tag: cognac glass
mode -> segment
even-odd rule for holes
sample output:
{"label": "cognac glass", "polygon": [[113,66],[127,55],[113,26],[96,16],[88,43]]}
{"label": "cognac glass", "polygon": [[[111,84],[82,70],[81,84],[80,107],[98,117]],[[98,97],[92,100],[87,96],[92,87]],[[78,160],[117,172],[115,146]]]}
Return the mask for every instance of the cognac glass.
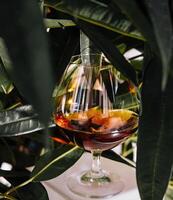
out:
{"label": "cognac glass", "polygon": [[90,170],[81,173],[77,176],[73,176],[69,177],[67,185],[70,190],[78,195],[93,198],[101,198],[115,195],[123,190],[123,182],[111,173],[102,169],[100,159],[102,151],[111,149],[121,143],[134,133],[135,133],[138,127],[138,117],[137,112],[138,100],[136,92],[136,89],[130,81],[121,78],[119,73],[107,60],[102,54],[93,54],[89,55],[85,54],[72,57],[70,62],[66,69],[56,92],[54,117],[57,125],[63,132],[65,138],[72,143],[92,153],[92,165]]}

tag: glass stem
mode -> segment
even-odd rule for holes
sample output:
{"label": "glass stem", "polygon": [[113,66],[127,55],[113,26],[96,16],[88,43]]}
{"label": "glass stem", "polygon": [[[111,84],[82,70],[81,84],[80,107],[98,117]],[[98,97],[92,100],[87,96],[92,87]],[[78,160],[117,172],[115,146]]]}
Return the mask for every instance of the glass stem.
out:
{"label": "glass stem", "polygon": [[97,176],[98,177],[103,175],[101,168],[101,162],[100,158],[101,160],[101,155],[102,151],[98,150],[93,150],[92,152],[91,150],[92,156],[92,161],[91,172],[93,176]]}

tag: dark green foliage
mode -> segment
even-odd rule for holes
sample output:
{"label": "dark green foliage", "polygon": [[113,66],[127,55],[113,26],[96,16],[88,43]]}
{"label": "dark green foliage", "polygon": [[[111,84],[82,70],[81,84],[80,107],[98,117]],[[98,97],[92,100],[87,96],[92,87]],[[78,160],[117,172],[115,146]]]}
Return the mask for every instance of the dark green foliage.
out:
{"label": "dark green foliage", "polygon": [[83,21],[79,20],[78,19],[77,23],[85,33],[106,56],[117,69],[122,72],[122,74],[129,78],[135,85],[137,85],[137,81],[135,72],[133,68],[130,64],[123,56],[116,47],[109,39],[106,35],[102,33],[101,29],[100,29],[96,26],[94,26]]}
{"label": "dark green foliage", "polygon": [[46,154],[42,156],[38,162],[36,162],[36,165],[31,174],[33,181],[42,181],[51,179],[59,175],[65,171],[70,167],[80,158],[84,151],[84,150],[77,147],[72,146],[64,146],[60,148],[57,148],[52,151],[47,152]]}
{"label": "dark green foliage", "polygon": [[51,6],[56,9],[74,16],[75,17],[94,24],[119,33],[125,35],[142,40],[144,39],[136,28],[135,28],[133,23],[127,19],[127,18],[115,4],[113,6],[112,1],[106,1],[99,2],[101,1],[81,0],[77,0],[73,1],[69,0],[56,0],[54,1],[50,0],[46,0],[44,4]]}
{"label": "dark green foliage", "polygon": [[0,3],[1,12],[0,13],[0,24],[3,28],[0,30],[0,34],[4,40],[6,45],[14,67],[8,71],[15,84],[19,90],[21,94],[26,98],[29,103],[33,104],[36,109],[40,115],[39,116],[41,120],[46,123],[48,120],[51,113],[51,96],[53,89],[52,79],[50,63],[50,57],[48,51],[48,45],[46,35],[43,24],[41,12],[36,1],[32,0],[12,2],[8,0]]}
{"label": "dark green foliage", "polygon": [[[24,105],[26,106],[21,106],[15,109],[2,112],[0,112],[0,136],[2,137],[17,136],[34,132],[41,130],[45,128],[43,124],[41,124],[38,118],[38,114],[34,111],[33,107],[29,105]],[[49,122],[51,123],[50,126],[53,126],[53,123]]]}
{"label": "dark green foliage", "polygon": [[23,187],[20,189],[18,191],[16,195],[17,197],[18,198],[22,200],[24,199],[27,200],[35,199],[40,200],[49,200],[49,198],[46,190],[42,183],[37,183],[31,182],[33,183],[30,183],[24,187]]}
{"label": "dark green foliage", "polygon": [[[158,57],[160,52],[163,70],[162,75],[162,88],[165,88],[166,86],[170,68],[173,56],[172,57],[173,49],[173,28],[172,23],[171,12],[170,1],[168,0],[163,1],[151,0],[147,0],[146,2],[146,6],[148,10],[148,13],[150,17],[152,22],[155,35],[159,49],[159,54],[157,51]],[[164,31],[163,30],[163,26],[164,28],[165,26]]]}
{"label": "dark green foliage", "polygon": [[[67,27],[65,28],[53,29],[49,31],[48,36],[49,36],[51,55],[53,67],[53,74],[55,82],[57,84],[64,71],[71,58],[72,55],[79,54],[79,29],[78,29],[75,27]],[[67,50],[68,48],[68,52]]]}
{"label": "dark green foliage", "polygon": [[[32,182],[25,186],[10,194],[12,196],[20,200],[29,200],[33,199],[44,200],[49,200],[47,192],[44,186],[40,183],[36,183]],[[18,185],[23,182],[27,180],[29,177],[29,171],[27,175],[28,176],[14,178],[8,177],[5,179],[7,180],[14,186]]]}
{"label": "dark green foliage", "polygon": [[[63,28],[52,30],[46,35],[45,29],[43,25],[41,13],[36,1],[32,0],[20,0],[14,2],[7,0],[0,3],[0,23],[1,27],[0,34],[4,40],[8,50],[12,63],[10,63],[2,45],[0,45],[1,69],[0,84],[4,86],[8,92],[8,86],[12,81],[17,88],[16,93],[17,99],[8,103],[6,101],[8,97],[2,88],[0,90],[0,110],[6,108],[17,102],[24,104],[28,103],[32,104],[39,115],[39,119],[46,124],[50,120],[51,110],[51,97],[54,86],[53,83],[58,82],[70,58],[74,54],[79,53],[79,29],[82,29],[91,40],[107,57],[116,68],[123,73],[123,75],[137,85],[140,84],[141,96],[141,111],[139,124],[137,162],[137,180],[140,193],[142,200],[162,200],[165,193],[169,179],[173,162],[172,152],[173,150],[173,119],[172,115],[173,111],[173,94],[172,90],[173,80],[172,70],[173,60],[173,22],[173,5],[172,1],[166,0],[143,0],[139,1],[135,0],[111,0],[107,1],[77,0],[46,0],[45,5],[50,6],[54,8],[52,16],[52,10],[46,17],[62,19],[69,19],[75,21],[78,27]],[[62,173],[69,167],[73,165],[83,152],[81,149],[68,147],[60,148],[56,149],[45,154],[36,165],[31,177],[35,181],[46,180],[54,177]],[[29,113],[18,110],[6,111],[0,114],[0,136],[12,136],[36,131],[45,128],[40,123],[35,112],[29,109]],[[15,148],[11,148],[19,138],[11,138],[1,142],[1,152],[9,153],[7,158],[1,153],[0,160],[11,161],[17,168],[26,166],[24,156],[19,158],[24,164],[17,167],[14,154],[16,152]],[[47,195],[42,187],[39,183],[33,183],[21,191],[21,199],[31,190],[33,195],[38,188],[44,197],[34,196],[30,199],[47,199]],[[140,50],[143,60],[132,59],[128,60],[124,58],[123,53],[133,48]],[[109,151],[103,155],[113,160],[122,161],[121,157],[118,157],[113,153]],[[15,169],[9,173],[10,178],[21,174]],[[7,176],[6,172],[0,171],[3,176]],[[2,191],[6,190],[4,186],[0,185]],[[50,66],[50,57],[53,66]]]}
{"label": "dark green foliage", "polygon": [[141,33],[142,33],[146,40],[148,40],[153,44],[151,45],[155,46],[154,42],[155,38],[154,33],[153,35],[152,25],[148,17],[145,12],[144,13],[145,8],[142,9],[141,5],[135,0],[127,1],[129,0],[112,0],[113,4],[117,5],[121,10],[122,12],[126,14],[126,15],[135,25]]}
{"label": "dark green foliage", "polygon": [[[109,41],[110,37],[105,34],[101,38],[97,26],[96,28],[84,21],[101,26],[110,30],[110,25],[113,18],[109,21],[105,20],[108,18],[101,18],[100,22],[94,14],[95,10],[93,4],[97,5],[97,13],[101,12],[103,4],[105,7],[105,13],[109,10],[110,12],[119,13],[116,6],[118,6],[123,14],[131,21],[145,38],[144,44],[147,42],[152,51],[144,52],[143,76],[139,78],[143,81],[141,97],[142,96],[140,121],[139,125],[138,144],[137,175],[139,188],[142,200],[159,200],[163,198],[168,183],[173,161],[171,156],[172,148],[172,123],[172,106],[173,99],[171,90],[172,84],[172,40],[173,36],[172,31],[172,1],[154,1],[156,0],[145,1],[111,0],[107,2],[99,2],[85,1],[85,3],[81,1],[72,1],[64,0],[59,4],[55,4],[55,1],[50,3],[54,8],[69,13],[71,10],[71,14],[77,18],[76,22],[78,23],[81,28],[95,43],[106,55],[116,67],[122,66],[122,63],[119,65],[109,58],[116,55],[115,50]],[[114,28],[112,30],[119,33],[117,26],[113,24]],[[125,75],[133,80],[132,76]],[[112,52],[108,52],[109,47]],[[145,49],[141,49],[142,53]],[[121,62],[124,59],[120,58]],[[119,69],[121,72],[123,68]],[[128,36],[132,37],[129,33]]]}
{"label": "dark green foliage", "polygon": [[152,199],[154,200],[162,198],[167,187],[167,186],[171,171],[173,159],[172,160],[173,136],[173,118],[170,116],[172,112],[173,104],[173,96],[172,89],[173,81],[172,76],[168,76],[168,83],[165,91],[161,91],[161,86],[162,68],[158,58],[154,54],[148,63],[145,70],[142,93],[142,106],[143,111],[142,115],[140,119],[139,127],[138,140],[138,148],[137,171],[137,176],[138,184],[142,199]]}
{"label": "dark green foliage", "polygon": [[[53,77],[55,81],[54,86],[56,82],[57,84],[64,71],[72,55],[79,54],[79,39],[80,41],[79,34],[79,30],[76,26],[74,27],[66,27],[62,25],[62,27],[60,28],[56,28],[50,29],[48,33],[47,33],[49,40],[49,42],[51,57],[53,72]],[[72,19],[72,17],[66,14],[57,12],[53,9],[49,10],[51,11],[50,13],[46,14],[46,18],[51,19]]]}
{"label": "dark green foliage", "polygon": [[106,150],[108,151],[104,151],[102,154],[102,156],[115,161],[120,162],[121,162],[128,165],[132,167],[134,167],[134,165],[131,165],[133,164],[129,162],[119,155],[113,151],[111,150]]}

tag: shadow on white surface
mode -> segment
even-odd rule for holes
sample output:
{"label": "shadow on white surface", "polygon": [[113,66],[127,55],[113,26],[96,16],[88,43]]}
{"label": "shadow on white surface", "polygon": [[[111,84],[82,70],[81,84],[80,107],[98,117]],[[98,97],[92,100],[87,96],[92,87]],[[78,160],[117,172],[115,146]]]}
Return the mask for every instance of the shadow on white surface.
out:
{"label": "shadow on white surface", "polygon": [[[67,178],[73,173],[77,173],[76,172],[85,170],[90,168],[91,164],[91,158],[89,153],[85,153],[76,163],[76,164],[64,173],[56,178],[53,179],[49,181],[47,181],[43,183],[46,188],[48,192],[49,198],[51,200],[87,200],[88,198],[81,197],[74,194],[67,188],[66,183]],[[122,192],[110,198],[105,198],[103,199],[110,200],[140,200],[139,194],[137,188],[135,174],[135,169],[124,164],[117,162],[104,158],[102,158],[102,168],[108,170],[113,173],[116,173],[124,184],[124,188]],[[98,198],[100,199],[98,200],[104,200],[102,199]]]}

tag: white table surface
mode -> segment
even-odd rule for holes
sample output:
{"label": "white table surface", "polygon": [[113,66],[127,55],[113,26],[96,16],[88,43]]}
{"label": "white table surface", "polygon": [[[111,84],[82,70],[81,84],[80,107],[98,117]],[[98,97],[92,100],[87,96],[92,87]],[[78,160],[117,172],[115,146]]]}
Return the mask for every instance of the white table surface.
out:
{"label": "white table surface", "polygon": [[[51,200],[87,200],[88,198],[81,197],[74,194],[70,191],[68,189],[65,183],[65,181],[68,177],[68,176],[74,172],[89,169],[91,162],[90,154],[89,153],[85,153],[75,164],[74,166],[73,166],[64,173],[59,176],[58,177],[43,183],[46,188],[48,192],[49,198]],[[135,174],[135,169],[124,164],[117,162],[104,158],[102,158],[102,165],[103,169],[108,169],[112,172],[114,172],[119,175],[121,180],[124,184],[124,188],[122,192],[110,198],[106,198],[106,200],[140,200],[139,194],[137,188]],[[98,200],[102,200],[104,199],[100,199]]]}

